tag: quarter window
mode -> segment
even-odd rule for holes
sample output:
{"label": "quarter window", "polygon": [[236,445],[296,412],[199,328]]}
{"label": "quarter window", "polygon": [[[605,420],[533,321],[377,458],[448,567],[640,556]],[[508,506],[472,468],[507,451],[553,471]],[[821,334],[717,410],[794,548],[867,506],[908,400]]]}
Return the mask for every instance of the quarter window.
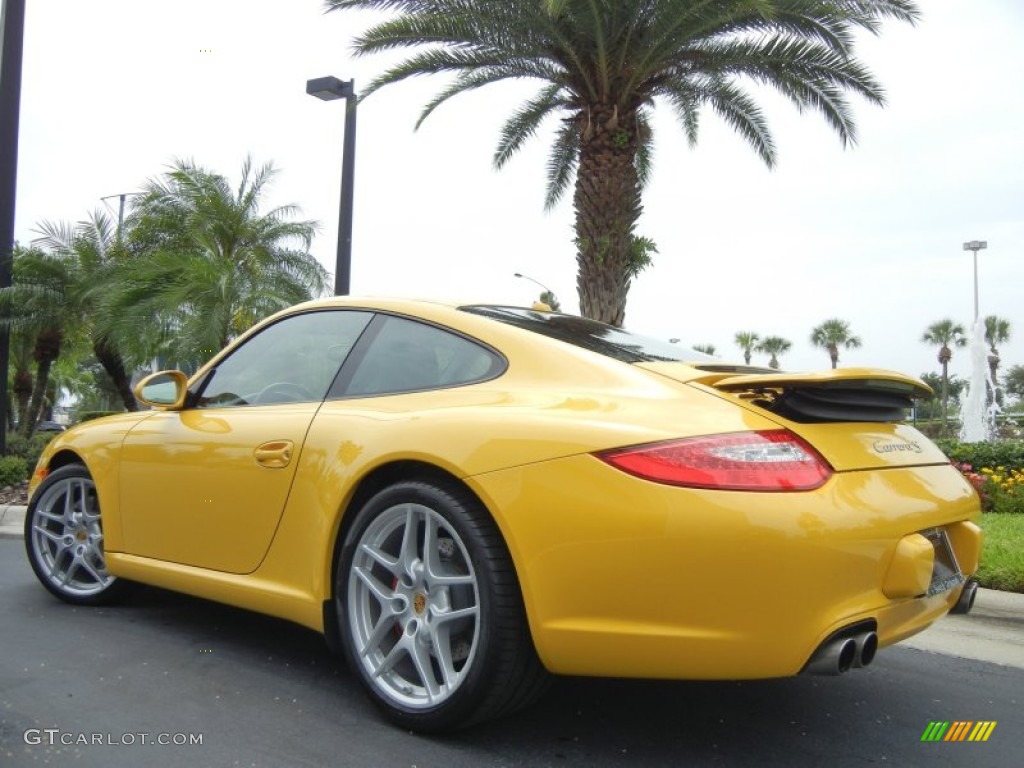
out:
{"label": "quarter window", "polygon": [[365,396],[425,390],[461,385],[494,377],[503,370],[504,360],[485,347],[458,335],[427,324],[398,317],[381,315],[382,326],[374,337],[344,390],[346,396]]}

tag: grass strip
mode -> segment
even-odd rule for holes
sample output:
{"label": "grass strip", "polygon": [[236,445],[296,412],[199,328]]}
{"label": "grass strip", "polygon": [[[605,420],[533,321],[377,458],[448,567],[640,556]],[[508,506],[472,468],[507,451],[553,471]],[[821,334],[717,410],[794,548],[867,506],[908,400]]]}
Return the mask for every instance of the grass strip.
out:
{"label": "grass strip", "polygon": [[979,571],[977,577],[981,586],[993,589],[1024,593],[1024,514],[983,513],[981,523],[984,534],[984,543]]}

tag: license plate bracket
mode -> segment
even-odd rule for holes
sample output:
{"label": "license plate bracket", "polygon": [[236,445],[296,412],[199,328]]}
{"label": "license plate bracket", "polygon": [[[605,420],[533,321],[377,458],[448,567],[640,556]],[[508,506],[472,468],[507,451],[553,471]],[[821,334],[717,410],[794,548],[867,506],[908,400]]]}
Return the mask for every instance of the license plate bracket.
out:
{"label": "license plate bracket", "polygon": [[929,540],[934,549],[934,560],[933,571],[927,595],[931,596],[954,589],[964,583],[966,579],[960,568],[946,531],[940,528],[935,528],[920,532]]}

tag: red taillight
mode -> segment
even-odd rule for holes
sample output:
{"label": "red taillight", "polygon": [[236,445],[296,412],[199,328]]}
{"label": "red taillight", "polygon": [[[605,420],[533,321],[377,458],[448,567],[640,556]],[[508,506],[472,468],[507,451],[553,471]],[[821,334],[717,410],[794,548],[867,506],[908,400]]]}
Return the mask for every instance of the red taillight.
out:
{"label": "red taillight", "polygon": [[623,471],[654,482],[697,488],[756,491],[802,491],[820,487],[832,474],[832,468],[810,445],[794,434],[785,430],[736,433],[684,439],[612,450],[596,454],[602,460]]}

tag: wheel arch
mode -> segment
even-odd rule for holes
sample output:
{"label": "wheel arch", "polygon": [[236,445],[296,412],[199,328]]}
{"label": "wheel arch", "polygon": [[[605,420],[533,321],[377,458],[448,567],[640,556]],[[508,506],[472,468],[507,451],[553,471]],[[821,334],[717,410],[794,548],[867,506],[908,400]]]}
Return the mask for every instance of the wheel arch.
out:
{"label": "wheel arch", "polygon": [[76,463],[85,464],[84,460],[79,454],[72,450],[67,448],[62,448],[47,460],[47,468],[51,471],[58,469],[69,464]]}
{"label": "wheel arch", "polygon": [[[80,464],[84,466],[88,469],[85,459],[78,453],[68,448],[61,448],[52,455],[47,457],[45,465],[45,473],[38,477],[40,482],[43,478],[50,473],[70,464]],[[33,473],[33,481],[38,470],[38,466]]]}
{"label": "wheel arch", "polygon": [[393,461],[376,467],[360,479],[343,510],[334,536],[326,581],[329,586],[328,594],[323,603],[323,622],[325,639],[332,651],[339,651],[341,647],[338,632],[339,623],[336,608],[334,575],[336,571],[344,540],[355,518],[355,513],[378,492],[398,482],[407,481],[433,482],[443,487],[465,493],[472,497],[493,521],[509,554],[522,595],[522,581],[519,567],[505,532],[498,518],[475,490],[462,479],[440,466],[419,460],[406,459]]}

